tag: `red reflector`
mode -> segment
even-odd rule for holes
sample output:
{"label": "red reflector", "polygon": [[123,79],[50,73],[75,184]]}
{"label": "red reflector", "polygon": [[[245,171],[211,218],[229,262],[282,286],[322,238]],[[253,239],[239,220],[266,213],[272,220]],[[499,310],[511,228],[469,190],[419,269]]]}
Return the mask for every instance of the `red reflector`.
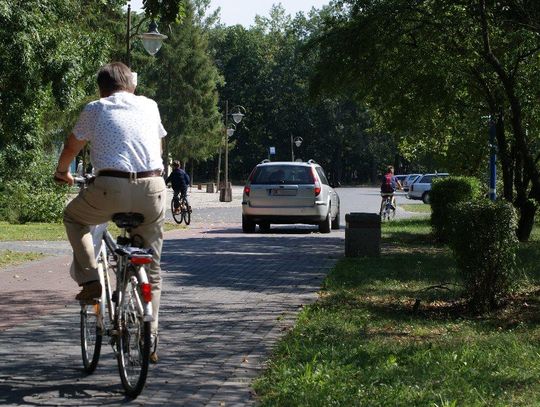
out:
{"label": "red reflector", "polygon": [[143,298],[143,301],[147,303],[152,301],[151,284],[149,283],[142,283],[141,285],[140,283],[141,294]]}
{"label": "red reflector", "polygon": [[245,186],[244,188],[244,192],[248,197],[250,193],[250,188],[249,186]]}
{"label": "red reflector", "polygon": [[315,196],[318,196],[320,194],[321,190],[321,188],[316,186],[314,189]]}
{"label": "red reflector", "polygon": [[143,264],[148,264],[152,262],[152,257],[148,256],[150,257],[131,257],[130,262],[132,264],[140,265]]}

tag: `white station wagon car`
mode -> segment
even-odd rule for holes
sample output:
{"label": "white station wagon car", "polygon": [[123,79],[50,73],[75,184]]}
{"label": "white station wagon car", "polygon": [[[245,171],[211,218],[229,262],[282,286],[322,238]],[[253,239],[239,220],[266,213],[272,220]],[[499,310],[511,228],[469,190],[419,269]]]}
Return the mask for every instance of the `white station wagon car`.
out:
{"label": "white station wagon car", "polygon": [[271,224],[293,224],[297,223],[318,225],[320,233],[328,233],[333,229],[339,229],[340,202],[339,197],[330,184],[321,166],[311,160],[307,162],[269,162],[265,160],[254,168],[244,188],[242,204],[242,228],[245,233],[253,233],[257,223],[261,231],[268,231]]}
{"label": "white station wagon car", "polygon": [[433,179],[437,178],[446,177],[450,175],[447,173],[435,173],[433,174],[425,174],[417,178],[414,183],[410,185],[408,193],[406,198],[413,199],[420,199],[426,204],[430,204],[430,193]]}

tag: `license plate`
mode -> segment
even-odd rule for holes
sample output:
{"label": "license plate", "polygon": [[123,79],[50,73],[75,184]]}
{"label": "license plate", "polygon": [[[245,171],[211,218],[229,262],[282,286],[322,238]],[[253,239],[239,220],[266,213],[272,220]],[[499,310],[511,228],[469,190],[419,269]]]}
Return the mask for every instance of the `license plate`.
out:
{"label": "license plate", "polygon": [[295,189],[272,189],[271,191],[271,195],[274,196],[295,196],[297,192]]}

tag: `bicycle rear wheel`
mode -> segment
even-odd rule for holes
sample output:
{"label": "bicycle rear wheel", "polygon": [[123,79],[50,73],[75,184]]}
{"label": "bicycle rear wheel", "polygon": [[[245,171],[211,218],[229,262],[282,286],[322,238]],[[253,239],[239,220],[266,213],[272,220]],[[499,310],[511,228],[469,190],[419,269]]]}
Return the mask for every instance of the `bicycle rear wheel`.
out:
{"label": "bicycle rear wheel", "polygon": [[80,320],[81,342],[81,346],[84,371],[91,374],[96,368],[99,360],[102,342],[102,330],[99,325],[99,321],[102,316],[102,306],[101,302],[96,304],[81,305]]}
{"label": "bicycle rear wheel", "polygon": [[174,202],[174,197],[171,201],[171,210],[172,216],[174,220],[177,224],[180,224],[182,222],[183,218],[182,212],[180,211],[179,213],[175,213]]}
{"label": "bicycle rear wheel", "polygon": [[122,305],[119,310],[118,319],[121,329],[118,344],[118,363],[121,380],[127,396],[131,398],[137,397],[141,392],[145,384],[148,370],[151,337],[150,330],[151,332],[150,322],[144,322],[143,315],[138,312],[137,304],[140,300],[140,296],[137,287],[128,282],[124,292],[125,298],[122,299]]}

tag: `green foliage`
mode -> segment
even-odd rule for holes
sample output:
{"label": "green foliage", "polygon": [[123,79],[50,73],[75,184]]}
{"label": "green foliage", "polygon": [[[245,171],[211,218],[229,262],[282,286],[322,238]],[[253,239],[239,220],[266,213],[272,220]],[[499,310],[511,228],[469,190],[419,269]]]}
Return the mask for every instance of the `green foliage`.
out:
{"label": "green foliage", "polygon": [[376,181],[378,167],[384,163],[392,162],[396,151],[396,146],[391,136],[375,127],[370,114],[363,106],[351,101],[350,97],[330,97],[317,101],[309,100],[308,79],[313,68],[316,56],[304,53],[304,47],[310,37],[316,33],[320,24],[319,14],[315,12],[308,17],[298,14],[292,19],[279,4],[271,9],[269,17],[258,17],[254,25],[248,29],[238,26],[215,29],[212,33],[212,46],[217,64],[225,79],[225,83],[220,89],[220,106],[227,100],[231,107],[239,103],[247,109],[246,117],[231,140],[235,144],[229,157],[233,179],[246,179],[253,166],[268,156],[269,147],[276,147],[275,160],[291,160],[291,137],[301,136],[304,141],[299,148],[293,146],[294,157],[305,160],[314,159],[323,166],[333,181]]}
{"label": "green foliage", "polygon": [[220,114],[217,109],[217,88],[221,78],[208,50],[208,38],[197,16],[195,5],[188,0],[185,4],[185,17],[181,23],[171,24],[169,39],[165,42],[148,74],[155,93],[154,98],[159,104],[164,126],[168,132],[167,140],[168,152],[173,159],[188,160],[205,160],[216,154],[223,133]]}
{"label": "green foliage", "polygon": [[499,201],[494,203],[486,200],[480,200],[473,202],[464,202],[457,204],[453,213],[452,224],[452,231],[450,235],[450,245],[454,253],[460,274],[471,309],[481,312],[494,309],[509,292],[514,281],[516,270],[516,251],[518,247],[518,241],[515,233],[517,224],[515,211],[510,203]]}
{"label": "green foliage", "polygon": [[430,194],[430,200],[432,212],[431,217],[431,223],[435,237],[440,242],[448,242],[452,217],[456,216],[453,212],[453,207],[458,203],[472,201],[481,196],[481,185],[477,178],[469,177],[457,177],[453,176],[444,178],[434,179]]}
{"label": "green foliage", "polygon": [[167,23],[180,22],[185,13],[185,3],[190,0],[143,0],[143,6],[145,13],[153,18],[161,17],[161,20]]}
{"label": "green foliage", "polygon": [[0,178],[0,219],[15,223],[38,222],[59,222],[62,218],[63,211],[67,197],[67,188],[54,184],[52,176],[55,166],[53,161],[43,155],[35,155],[33,151],[18,155],[20,159],[25,159],[26,166],[17,171],[16,177],[9,177],[9,171],[5,170],[6,159],[0,155],[0,175],[8,174],[7,178]]}

